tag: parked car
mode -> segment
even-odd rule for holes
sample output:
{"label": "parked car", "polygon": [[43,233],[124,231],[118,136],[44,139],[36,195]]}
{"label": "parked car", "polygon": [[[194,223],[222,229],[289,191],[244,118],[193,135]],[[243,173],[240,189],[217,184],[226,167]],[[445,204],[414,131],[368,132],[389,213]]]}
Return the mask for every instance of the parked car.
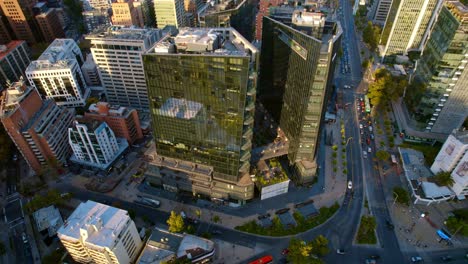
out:
{"label": "parked car", "polygon": [[289,250],[290,249],[286,248],[282,250],[281,254],[283,255],[287,255],[289,252]]}
{"label": "parked car", "polygon": [[22,239],[24,244],[27,244],[28,243],[27,236],[25,232],[23,232],[22,235]]}
{"label": "parked car", "polygon": [[453,259],[451,256],[447,255],[446,256],[442,256],[441,259],[441,260],[446,262],[454,260]]}
{"label": "parked car", "polygon": [[186,219],[187,217],[187,216],[184,211],[181,211],[180,214],[183,219]]}
{"label": "parked car", "polygon": [[346,252],[342,249],[337,249],[336,253],[342,255],[346,254],[344,253]]}
{"label": "parked car", "polygon": [[348,189],[352,189],[353,185],[352,186],[352,181],[348,181],[348,186],[347,184]]}
{"label": "parked car", "polygon": [[422,257],[418,256],[413,256],[412,258],[411,256],[411,261],[414,263],[418,263],[423,261]]}

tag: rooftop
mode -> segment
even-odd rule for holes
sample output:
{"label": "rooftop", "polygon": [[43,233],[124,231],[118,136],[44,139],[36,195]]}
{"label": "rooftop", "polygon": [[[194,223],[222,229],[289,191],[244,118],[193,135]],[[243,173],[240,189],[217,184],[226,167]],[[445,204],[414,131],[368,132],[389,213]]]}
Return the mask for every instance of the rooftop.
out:
{"label": "rooftop", "polygon": [[128,108],[127,107],[123,107],[119,105],[112,105],[106,102],[99,102],[95,104],[92,104],[89,106],[88,111],[93,114],[98,114],[106,116],[115,116],[126,117],[130,112]]}
{"label": "rooftop", "polygon": [[86,36],[86,39],[108,39],[131,40],[145,40],[156,32],[160,32],[160,29],[145,29],[132,27],[116,26],[111,26],[109,27],[105,26],[97,29],[91,33]]}
{"label": "rooftop", "polygon": [[92,120],[80,119],[79,121],[75,121],[74,124],[75,128],[77,126],[86,126],[88,130],[88,133],[94,133],[95,130],[100,127],[102,123],[106,123],[105,122],[97,120]]}
{"label": "rooftop", "polygon": [[89,200],[88,201],[80,204],[65,222],[65,223],[58,231],[59,236],[79,239],[81,230],[87,232],[88,237],[85,242],[98,246],[111,248],[113,247],[117,237],[126,225],[128,221],[131,221],[127,211]]}
{"label": "rooftop", "polygon": [[187,234],[182,234],[172,233],[159,228],[155,228],[148,241],[137,263],[142,264],[150,264],[159,263],[175,256],[178,258],[196,259],[205,255],[209,255],[214,253],[214,243],[210,240]]}
{"label": "rooftop", "polygon": [[36,61],[32,61],[28,67],[27,66],[26,72],[34,71],[39,70],[48,70],[69,68],[73,66],[73,64],[77,63],[76,58],[77,54],[72,51],[73,46],[77,46],[76,42],[72,39],[55,39],[41,55]]}
{"label": "rooftop", "polygon": [[199,12],[199,16],[204,16],[216,13],[235,10],[240,8],[247,0],[242,1],[241,0],[239,4],[235,4],[240,1],[237,1],[238,0],[212,0],[206,2],[205,6],[203,6]]}
{"label": "rooftop", "polygon": [[400,148],[400,152],[403,162],[403,166],[408,177],[412,180],[417,180],[421,178],[425,178],[433,176],[433,173],[429,169],[429,168],[425,166],[425,162],[424,155],[420,152],[412,149]]}
{"label": "rooftop", "polygon": [[468,145],[468,130],[463,131],[461,130],[456,130],[452,133],[454,137],[462,143],[466,145]]}
{"label": "rooftop", "polygon": [[38,231],[40,232],[47,229],[50,237],[56,234],[57,230],[63,225],[63,221],[59,211],[54,205],[48,207],[42,208],[34,212],[33,216],[35,220],[37,227]]}
{"label": "rooftop", "polygon": [[26,42],[25,41],[19,40],[14,40],[5,45],[0,45],[0,61],[4,59],[8,54],[19,46]]}
{"label": "rooftop", "polygon": [[166,36],[154,45],[150,52],[151,53],[202,54],[207,55],[211,54],[216,55],[249,56],[258,53],[257,48],[244,38],[242,35],[232,28],[180,28],[178,34],[174,36]]}
{"label": "rooftop", "polygon": [[0,109],[0,113],[2,116],[7,115],[12,112],[16,110],[20,103],[33,89],[25,84],[25,83],[22,79],[18,82],[12,83],[9,88],[3,91],[3,95],[1,104]]}

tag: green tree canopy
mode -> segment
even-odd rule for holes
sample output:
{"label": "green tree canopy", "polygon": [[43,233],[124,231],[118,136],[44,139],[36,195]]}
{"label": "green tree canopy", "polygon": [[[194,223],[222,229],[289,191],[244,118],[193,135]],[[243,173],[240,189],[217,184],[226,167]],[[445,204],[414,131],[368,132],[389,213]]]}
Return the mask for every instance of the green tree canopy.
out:
{"label": "green tree canopy", "polygon": [[292,263],[307,263],[310,261],[311,257],[312,245],[307,243],[304,241],[296,238],[292,238],[289,244],[289,252],[287,256],[288,261]]}
{"label": "green tree canopy", "polygon": [[376,153],[376,156],[379,160],[384,161],[389,159],[390,158],[390,154],[386,151],[382,150],[378,150]]}
{"label": "green tree canopy", "polygon": [[454,181],[452,177],[450,172],[441,171],[434,176],[433,179],[436,184],[440,186],[452,186],[454,183]]}
{"label": "green tree canopy", "polygon": [[167,223],[169,226],[169,231],[172,232],[176,233],[181,232],[184,230],[184,221],[181,215],[176,213],[173,211],[172,210],[169,219],[168,218]]}
{"label": "green tree canopy", "polygon": [[402,76],[392,76],[390,72],[386,68],[382,68],[375,71],[374,75],[375,81],[369,85],[368,96],[371,102],[371,104],[378,108],[388,105],[392,101],[396,100],[403,95],[405,88],[408,84],[406,77]]}
{"label": "green tree canopy", "polygon": [[328,254],[329,253],[329,249],[328,244],[329,243],[328,239],[323,236],[324,235],[318,235],[312,242],[311,240],[312,250],[312,254],[322,257]]}
{"label": "green tree canopy", "polygon": [[455,216],[449,216],[445,222],[448,229],[452,234],[456,234],[454,233],[464,236],[468,236],[468,221],[465,219],[460,218]]}
{"label": "green tree canopy", "polygon": [[408,191],[401,187],[398,186],[393,188],[393,196],[396,201],[401,204],[409,205],[410,199],[410,197]]}

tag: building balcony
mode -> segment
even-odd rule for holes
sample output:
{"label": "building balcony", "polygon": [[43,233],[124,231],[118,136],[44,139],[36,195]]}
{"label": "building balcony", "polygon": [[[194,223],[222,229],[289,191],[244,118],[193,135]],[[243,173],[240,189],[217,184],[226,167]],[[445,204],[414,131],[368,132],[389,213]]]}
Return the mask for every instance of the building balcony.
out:
{"label": "building balcony", "polygon": [[244,162],[249,161],[251,157],[251,155],[250,151],[242,151],[241,154],[240,160]]}
{"label": "building balcony", "polygon": [[255,104],[252,99],[250,102],[248,102],[247,106],[245,108],[246,111],[253,111],[255,108]]}
{"label": "building balcony", "polygon": [[240,165],[239,172],[246,172],[244,173],[248,172],[249,168],[250,170],[250,164],[249,162],[244,162],[241,166]]}
{"label": "building balcony", "polygon": [[244,125],[249,125],[253,123],[254,121],[254,119],[252,115],[248,114],[245,119],[244,121]]}
{"label": "building balcony", "polygon": [[250,127],[248,127],[248,128],[244,130],[244,132],[242,136],[244,138],[252,138],[253,134],[253,129]]}
{"label": "building balcony", "polygon": [[252,148],[252,144],[251,141],[246,141],[248,142],[245,142],[243,146],[240,148],[245,151],[252,149],[250,148]]}

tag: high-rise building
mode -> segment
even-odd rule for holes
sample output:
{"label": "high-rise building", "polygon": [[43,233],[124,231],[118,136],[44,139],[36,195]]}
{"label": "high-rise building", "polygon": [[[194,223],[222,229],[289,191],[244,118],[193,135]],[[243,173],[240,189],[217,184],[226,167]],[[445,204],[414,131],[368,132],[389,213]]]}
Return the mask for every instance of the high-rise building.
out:
{"label": "high-rise building", "polygon": [[133,2],[133,5],[137,13],[137,15],[143,23],[140,27],[149,27],[154,28],[156,24],[154,12],[154,5],[152,0],[137,0]]}
{"label": "high-rise building", "polygon": [[143,18],[138,16],[137,10],[134,7],[132,0],[118,0],[112,3],[112,12],[113,14],[112,19],[113,25],[127,26],[129,27],[133,26],[142,27],[144,26],[143,22]]}
{"label": "high-rise building", "polygon": [[30,167],[38,174],[41,170],[41,166],[53,159],[65,164],[70,153],[70,147],[67,142],[67,128],[72,124],[73,118],[73,114],[65,108],[58,107],[53,100],[47,100],[43,101],[37,91],[31,87],[27,87],[22,80],[12,84],[3,94],[0,112],[0,119],[10,137]]}
{"label": "high-rise building", "polygon": [[103,9],[108,10],[112,8],[112,1],[110,0],[84,0],[83,3],[83,9],[86,10],[94,9],[95,10],[99,10]]}
{"label": "high-rise building", "polygon": [[70,107],[84,106],[90,94],[90,90],[86,84],[80,68],[83,63],[83,57],[77,43],[72,39],[55,39],[36,61],[31,62],[26,71],[26,75],[31,86],[38,90],[42,96],[55,101],[58,105]]}
{"label": "high-rise building", "polygon": [[0,14],[0,45],[4,45],[9,43],[10,41],[11,43],[12,38],[7,25],[6,18]]}
{"label": "high-rise building", "polygon": [[119,106],[113,106],[106,102],[99,102],[96,104],[90,104],[88,111],[84,113],[84,118],[88,120],[97,120],[101,121],[106,122],[108,126],[112,129],[116,136],[120,138],[125,138],[129,144],[133,144],[137,140],[143,138],[143,133],[141,128],[138,113],[135,109]]}
{"label": "high-rise building", "polygon": [[103,170],[107,170],[114,162],[128,147],[127,139],[117,138],[111,128],[107,124],[106,122],[94,120],[83,120],[75,121],[72,127],[68,128],[68,135],[69,143],[72,149],[73,154],[70,160],[76,163],[96,168]]}
{"label": "high-rise building", "polygon": [[154,0],[155,14],[158,28],[163,29],[166,25],[178,27],[177,28],[186,26],[186,17],[184,7],[184,0]]}
{"label": "high-rise building", "polygon": [[98,71],[97,66],[94,61],[91,54],[86,54],[86,59],[82,66],[81,65],[81,70],[86,83],[92,90],[93,88],[94,87],[101,87],[102,84],[99,75]]}
{"label": "high-rise building", "polygon": [[95,62],[98,67],[100,77],[109,103],[145,110],[149,109],[149,104],[142,59],[142,54],[148,50],[162,35],[162,31],[158,29],[146,29],[128,28],[116,26],[106,28],[102,28],[85,37],[91,41],[91,51]]}
{"label": "high-rise building", "polygon": [[[296,182],[307,183],[313,180],[317,167],[315,160],[321,130],[321,126],[326,110],[326,104],[332,87],[333,74],[342,33],[342,29],[338,23],[333,21],[327,21],[323,13],[309,12],[300,7],[294,9],[291,13],[289,8],[277,7],[272,17],[263,17],[263,24],[260,83],[259,88],[259,99],[274,119],[284,133],[289,142],[288,158],[295,172]],[[273,18],[282,19],[281,23]]]}
{"label": "high-rise building", "polygon": [[101,8],[103,9],[93,9],[86,11],[82,12],[83,17],[83,21],[87,32],[89,33],[101,27],[106,27],[111,25],[110,20],[109,10],[107,9]]}
{"label": "high-rise building", "polygon": [[26,41],[30,44],[33,44],[41,40],[40,32],[37,29],[36,22],[34,18],[33,9],[37,1],[35,0],[10,0],[6,1],[0,1],[0,7],[7,18],[10,26],[12,29],[17,39]]}
{"label": "high-rise building", "polygon": [[407,91],[405,95],[405,101],[411,116],[419,125],[418,130],[449,135],[453,130],[460,127],[468,115],[468,75],[466,54],[468,54],[468,38],[466,33],[468,29],[468,8],[458,1],[445,1],[438,15],[437,20],[431,30],[429,39],[421,56],[416,65],[414,81],[422,82],[425,86],[424,90],[418,91]]}
{"label": "high-rise building", "polygon": [[262,38],[262,33],[263,17],[269,15],[269,11],[270,7],[274,7],[284,3],[284,0],[260,0],[259,3],[259,8],[258,12],[256,16],[255,39],[259,42]]}
{"label": "high-rise building", "polygon": [[217,27],[232,27],[238,31],[243,36],[250,41],[252,40],[256,9],[256,5],[247,0],[240,1],[232,0],[215,0],[206,3],[198,12],[198,20],[200,27],[206,27],[210,28]]}
{"label": "high-rise building", "polygon": [[449,136],[443,145],[435,159],[431,167],[431,171],[434,173],[445,172],[450,172],[454,183],[450,188],[452,189],[457,196],[464,196],[468,195],[468,131],[459,131],[455,129]]}
{"label": "high-rise building", "polygon": [[392,6],[384,27],[380,44],[385,45],[382,55],[383,58],[387,60],[396,55],[407,55],[409,51],[421,51],[423,48],[427,39],[428,31],[436,16],[437,11],[440,7],[442,0],[403,0],[399,1],[393,1]]}
{"label": "high-rise building", "polygon": [[130,217],[127,211],[89,200],[80,204],[68,218],[63,226],[58,230],[57,235],[63,245],[74,260],[79,263],[87,263],[106,264],[110,263],[123,264],[134,263],[143,244],[140,238],[134,222]]}
{"label": "high-rise building", "polygon": [[191,27],[199,26],[198,25],[198,12],[204,7],[206,3],[205,3],[201,0],[184,0],[184,7],[186,15],[186,26]]}
{"label": "high-rise building", "polygon": [[379,1],[374,1],[373,5],[376,5],[375,9],[375,13],[373,15],[370,19],[372,20],[374,24],[381,25],[381,26],[385,25],[386,20],[390,10],[392,4],[392,0],[381,0]]}
{"label": "high-rise building", "polygon": [[20,77],[24,76],[24,72],[28,66],[31,61],[31,57],[30,50],[25,41],[12,41],[5,45],[0,45],[0,91],[8,87],[8,82],[12,83],[18,81]]}
{"label": "high-rise building", "polygon": [[39,2],[41,3],[36,4],[35,9],[41,10],[35,17],[38,25],[43,37],[44,41],[49,43],[53,41],[57,38],[64,38],[65,34],[62,28],[62,25],[58,16],[56,9],[52,8],[48,8],[44,2]]}
{"label": "high-rise building", "polygon": [[235,201],[242,203],[253,198],[254,186],[249,174],[252,142],[258,63],[258,50],[233,28],[182,28],[176,36],[167,36],[155,45],[153,49],[144,55],[144,63],[152,114],[154,134],[157,154],[148,173],[155,184],[161,184],[165,189],[187,191],[194,194]]}

